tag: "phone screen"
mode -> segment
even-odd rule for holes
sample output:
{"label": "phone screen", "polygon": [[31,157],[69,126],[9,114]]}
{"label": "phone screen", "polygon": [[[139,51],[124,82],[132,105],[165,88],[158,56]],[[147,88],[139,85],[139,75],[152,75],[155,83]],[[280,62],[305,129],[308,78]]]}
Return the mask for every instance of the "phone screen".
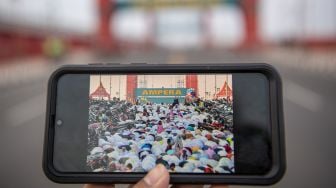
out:
{"label": "phone screen", "polygon": [[86,167],[88,172],[147,172],[159,164],[163,164],[171,173],[220,173],[231,174],[235,173],[235,138],[234,131],[235,127],[233,122],[234,110],[233,106],[234,100],[233,95],[234,91],[232,79],[232,74],[151,74],[105,75],[90,75],[90,84],[87,99],[89,103],[88,112],[88,123]]}
{"label": "phone screen", "polygon": [[55,103],[53,111],[50,116],[53,133],[53,144],[52,163],[56,170],[62,172],[85,173],[145,173],[151,169],[157,164],[162,164],[173,174],[196,174],[212,173],[226,175],[254,175],[267,173],[272,167],[273,156],[272,149],[271,109],[270,102],[270,82],[264,74],[258,73],[164,73],[131,73],[96,74],[64,74],[58,80],[54,99]]}

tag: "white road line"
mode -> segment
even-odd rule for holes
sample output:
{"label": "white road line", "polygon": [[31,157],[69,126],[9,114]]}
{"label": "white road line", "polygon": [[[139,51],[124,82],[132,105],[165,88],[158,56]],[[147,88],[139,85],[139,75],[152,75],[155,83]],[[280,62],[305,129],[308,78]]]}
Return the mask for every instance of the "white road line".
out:
{"label": "white road line", "polygon": [[285,98],[293,103],[298,105],[313,112],[316,112],[322,110],[324,101],[323,102],[322,96],[314,91],[311,90],[293,82],[285,79],[284,84],[284,96]]}
{"label": "white road line", "polygon": [[8,86],[12,85],[21,84],[38,79],[43,77],[47,77],[47,76],[51,70],[52,66],[51,65],[46,63],[47,62],[41,62],[37,60],[35,61],[37,62],[15,63],[7,65],[1,65],[0,68],[0,86]]}
{"label": "white road line", "polygon": [[48,59],[42,57],[38,57],[20,58],[8,61],[2,65],[0,62],[0,87],[4,87],[17,84],[22,84],[39,79],[43,78],[47,78],[51,73],[54,70],[58,67],[64,64],[86,64],[94,62],[94,57],[91,52],[83,51],[75,51],[68,55],[58,64],[53,63]]}
{"label": "white road line", "polygon": [[14,127],[18,126],[22,126],[27,122],[34,119],[35,118],[41,116],[45,111],[45,110],[46,93],[42,93],[33,97],[13,106],[6,111],[5,110],[4,116],[3,116],[7,125],[14,126]]}
{"label": "white road line", "polygon": [[263,53],[264,58],[268,59],[271,63],[275,61],[279,63],[276,64],[287,66],[289,68],[293,68],[298,69],[301,71],[309,72],[317,74],[322,74],[322,75],[334,78],[336,77],[336,50],[332,51],[320,52],[316,51],[308,52],[301,49],[295,49],[277,48]]}

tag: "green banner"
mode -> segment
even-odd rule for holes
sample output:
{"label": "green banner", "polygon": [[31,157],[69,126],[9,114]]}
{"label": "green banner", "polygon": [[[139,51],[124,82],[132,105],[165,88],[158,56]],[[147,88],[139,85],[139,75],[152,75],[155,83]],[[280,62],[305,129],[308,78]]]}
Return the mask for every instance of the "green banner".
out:
{"label": "green banner", "polygon": [[160,96],[165,97],[165,96],[169,97],[174,96],[185,96],[187,93],[187,88],[137,88],[136,91],[136,96],[139,97],[143,97]]}
{"label": "green banner", "polygon": [[136,90],[135,88],[136,97],[140,102],[144,102],[163,103],[173,103],[176,98],[177,100],[178,98],[179,102],[183,102],[185,97],[187,93],[187,88],[137,88]]}

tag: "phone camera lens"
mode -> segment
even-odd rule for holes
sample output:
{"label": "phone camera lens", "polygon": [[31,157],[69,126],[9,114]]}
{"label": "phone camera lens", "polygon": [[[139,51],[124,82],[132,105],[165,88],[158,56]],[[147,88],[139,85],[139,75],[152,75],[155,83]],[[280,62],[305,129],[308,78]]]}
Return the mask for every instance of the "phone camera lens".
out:
{"label": "phone camera lens", "polygon": [[56,125],[61,126],[63,122],[61,121],[63,120],[57,120],[56,123]]}

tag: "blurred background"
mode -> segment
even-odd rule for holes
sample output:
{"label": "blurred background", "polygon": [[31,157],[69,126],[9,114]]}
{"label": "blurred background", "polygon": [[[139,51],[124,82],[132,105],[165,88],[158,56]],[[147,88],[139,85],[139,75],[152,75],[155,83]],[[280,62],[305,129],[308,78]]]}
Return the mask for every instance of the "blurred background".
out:
{"label": "blurred background", "polygon": [[47,80],[53,70],[64,64],[113,63],[166,63],[170,64],[191,63],[241,63],[264,62],[274,65],[282,76],[283,84],[285,122],[286,126],[287,171],[283,179],[273,187],[336,187],[335,166],[336,150],[334,145],[336,132],[334,115],[336,104],[336,1],[330,0],[150,0],[0,0],[0,109],[1,187],[79,187],[83,185],[59,185],[48,180],[42,172],[42,149],[43,143]]}

